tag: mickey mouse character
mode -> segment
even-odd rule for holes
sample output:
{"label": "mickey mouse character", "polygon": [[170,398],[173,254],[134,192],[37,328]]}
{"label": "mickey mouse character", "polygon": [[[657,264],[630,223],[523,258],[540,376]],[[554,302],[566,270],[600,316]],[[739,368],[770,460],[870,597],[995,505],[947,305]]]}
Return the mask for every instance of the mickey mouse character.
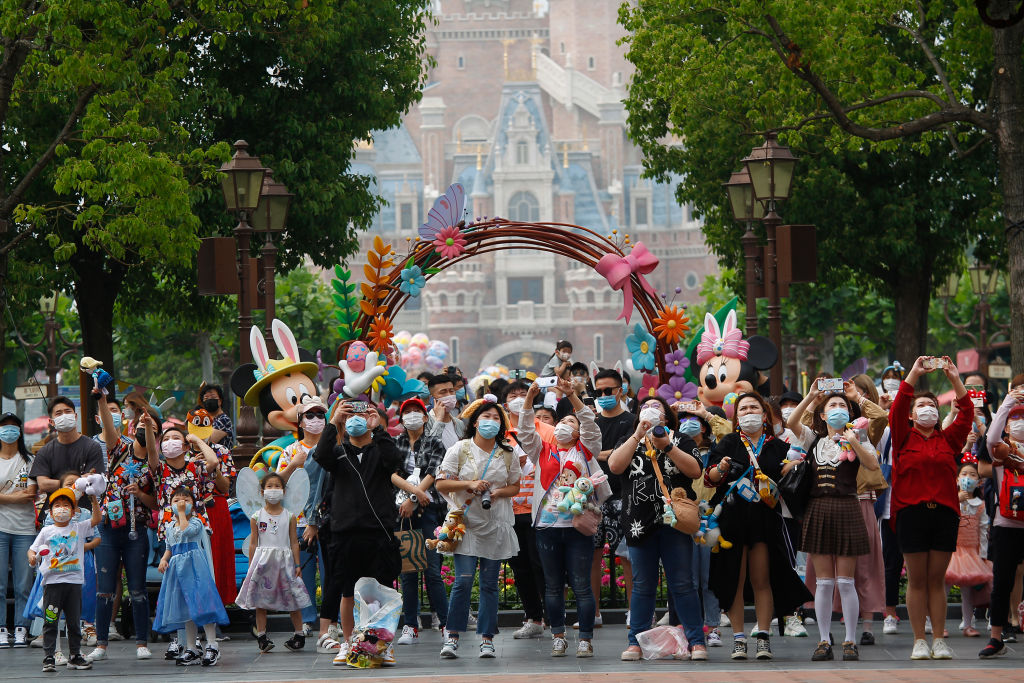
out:
{"label": "mickey mouse character", "polygon": [[770,369],[778,361],[778,350],[769,339],[756,335],[744,340],[738,327],[735,310],[729,310],[722,327],[714,315],[706,313],[701,340],[691,353],[691,368],[696,368],[695,375],[699,383],[698,398],[706,406],[722,406],[727,395],[758,391],[763,381],[761,372]]}
{"label": "mickey mouse character", "polygon": [[259,408],[264,419],[272,426],[286,433],[296,432],[298,425],[297,409],[305,396],[316,396],[318,392],[315,382],[318,366],[313,355],[304,349],[299,348],[291,331],[282,321],[275,319],[272,323],[272,334],[278,349],[282,355],[281,359],[270,360],[264,338],[257,327],[251,328],[250,343],[255,363],[247,363],[237,368],[232,375],[230,385],[235,394],[242,398],[245,404]]}

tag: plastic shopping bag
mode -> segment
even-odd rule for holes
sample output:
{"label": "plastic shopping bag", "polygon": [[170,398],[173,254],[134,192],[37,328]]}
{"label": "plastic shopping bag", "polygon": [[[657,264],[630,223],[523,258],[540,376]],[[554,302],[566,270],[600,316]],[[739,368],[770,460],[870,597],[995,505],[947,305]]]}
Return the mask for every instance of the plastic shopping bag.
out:
{"label": "plastic shopping bag", "polygon": [[383,586],[373,578],[363,577],[357,581],[354,588],[355,615],[355,628],[352,635],[347,660],[348,666],[355,668],[380,668],[387,653],[392,650],[395,635],[402,609],[402,596],[396,589]]}
{"label": "plastic shopping bag", "polygon": [[637,639],[642,651],[642,655],[645,660],[651,660],[667,658],[685,658],[688,654],[688,646],[686,638],[680,628],[666,625],[653,628],[637,635]]}

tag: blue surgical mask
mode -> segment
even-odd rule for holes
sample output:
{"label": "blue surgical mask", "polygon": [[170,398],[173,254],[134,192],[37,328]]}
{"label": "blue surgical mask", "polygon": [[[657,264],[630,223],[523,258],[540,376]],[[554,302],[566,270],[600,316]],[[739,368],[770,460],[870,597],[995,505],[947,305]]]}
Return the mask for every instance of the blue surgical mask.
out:
{"label": "blue surgical mask", "polygon": [[624,395],[628,395],[630,385],[628,381],[623,381],[622,386],[622,394]]}
{"label": "blue surgical mask", "polygon": [[837,430],[843,429],[850,420],[849,412],[844,408],[835,408],[830,410],[826,414],[826,421],[828,425]]}
{"label": "blue surgical mask", "polygon": [[477,421],[476,432],[486,439],[491,439],[496,437],[499,431],[500,423],[496,420],[486,419],[482,419]]}
{"label": "blue surgical mask", "polygon": [[679,430],[681,433],[692,438],[701,433],[702,429],[700,422],[695,418],[687,418],[680,423]]}
{"label": "blue surgical mask", "polygon": [[466,399],[466,389],[463,387],[456,391],[456,397],[459,402],[464,402]]}
{"label": "blue surgical mask", "polygon": [[614,396],[599,396],[595,401],[597,405],[601,410],[606,411],[614,409],[618,403],[618,399]]}
{"label": "blue surgical mask", "polygon": [[190,515],[192,511],[193,507],[193,503],[186,503],[185,506],[185,513],[186,515]]}
{"label": "blue surgical mask", "polygon": [[115,412],[111,414],[112,419],[114,427],[119,431],[121,430],[122,426],[122,417],[120,413]]}
{"label": "blue surgical mask", "polygon": [[19,440],[21,432],[20,428],[15,425],[5,425],[0,427],[0,440],[4,443],[13,443]]}
{"label": "blue surgical mask", "polygon": [[366,419],[360,415],[355,415],[348,418],[345,424],[345,428],[348,435],[354,437],[358,437],[365,434],[367,431],[367,426]]}

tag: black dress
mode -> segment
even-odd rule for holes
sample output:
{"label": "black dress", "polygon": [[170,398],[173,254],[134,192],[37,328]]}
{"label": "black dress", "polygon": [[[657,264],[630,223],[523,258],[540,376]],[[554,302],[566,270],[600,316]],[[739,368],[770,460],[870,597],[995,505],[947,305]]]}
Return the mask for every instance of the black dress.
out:
{"label": "black dress", "polygon": [[[719,524],[723,538],[733,544],[729,550],[722,548],[712,554],[708,585],[718,598],[723,611],[728,611],[732,606],[740,573],[743,548],[765,542],[769,555],[769,578],[776,614],[791,614],[799,605],[814,599],[794,569],[792,562],[792,546],[779,507],[773,509],[761,502],[748,502],[737,496],[731,496],[726,501],[726,494],[732,482],[742,477],[738,467],[732,467],[710,501],[713,508],[719,502],[723,503]],[[729,457],[735,465],[742,465],[744,470],[750,465],[749,455],[738,433],[731,433],[722,438],[711,450],[708,457],[708,469],[716,467],[723,458]],[[757,456],[761,471],[777,483],[781,477],[783,463],[789,448],[788,444],[780,439],[768,438]],[[744,602],[753,602],[753,593],[748,577],[744,587]]]}

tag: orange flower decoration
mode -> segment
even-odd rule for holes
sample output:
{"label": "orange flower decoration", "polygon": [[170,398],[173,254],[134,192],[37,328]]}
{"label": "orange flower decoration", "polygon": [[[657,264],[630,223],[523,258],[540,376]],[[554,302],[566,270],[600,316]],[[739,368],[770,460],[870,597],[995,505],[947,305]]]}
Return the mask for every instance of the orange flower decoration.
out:
{"label": "orange flower decoration", "polygon": [[381,316],[374,319],[370,326],[370,334],[367,342],[373,349],[379,353],[386,353],[390,346],[393,333],[393,329],[391,321],[386,316]]}
{"label": "orange flower decoration", "polygon": [[660,311],[658,317],[654,319],[654,331],[659,339],[668,344],[677,344],[682,338],[684,333],[690,329],[688,325],[689,319],[680,308],[674,305],[672,306],[667,306]]}

